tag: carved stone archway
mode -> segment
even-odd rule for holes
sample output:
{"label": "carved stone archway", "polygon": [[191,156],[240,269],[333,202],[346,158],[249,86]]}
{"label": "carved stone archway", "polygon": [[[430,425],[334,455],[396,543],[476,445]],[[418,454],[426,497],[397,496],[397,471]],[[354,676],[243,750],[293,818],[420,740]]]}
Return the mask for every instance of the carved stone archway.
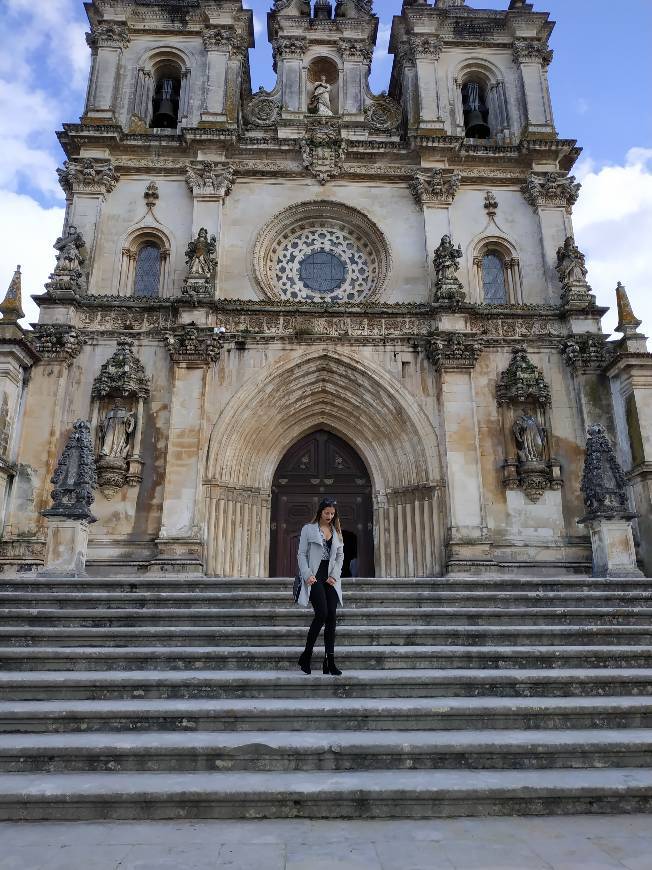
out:
{"label": "carved stone archway", "polygon": [[382,369],[345,352],[316,349],[271,367],[249,381],[225,408],[216,423],[210,439],[204,484],[206,500],[205,532],[207,573],[220,576],[268,576],[271,485],[276,467],[289,447],[310,431],[323,427],[354,445],[368,468],[372,484],[375,576],[431,576],[441,574],[444,503],[439,450],[435,429],[414,398]]}

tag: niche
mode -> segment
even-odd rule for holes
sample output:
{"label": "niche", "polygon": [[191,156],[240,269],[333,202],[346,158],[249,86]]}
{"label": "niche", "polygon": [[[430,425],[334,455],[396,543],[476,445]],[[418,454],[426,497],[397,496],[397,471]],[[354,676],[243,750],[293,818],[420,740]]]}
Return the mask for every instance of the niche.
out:
{"label": "niche", "polygon": [[339,87],[339,76],[337,64],[331,59],[324,57],[314,59],[308,66],[307,75],[307,104],[309,113],[318,116],[326,117],[339,114],[339,104],[340,100]]}

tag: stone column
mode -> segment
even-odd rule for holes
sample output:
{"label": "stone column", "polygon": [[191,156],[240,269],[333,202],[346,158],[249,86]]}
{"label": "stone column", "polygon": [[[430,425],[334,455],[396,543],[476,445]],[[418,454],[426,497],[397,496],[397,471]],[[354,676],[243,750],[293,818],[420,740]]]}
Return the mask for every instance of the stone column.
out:
{"label": "stone column", "polygon": [[516,40],[513,47],[514,62],[519,66],[526,111],[526,123],[521,136],[532,139],[556,138],[546,70],[553,58],[553,52],[543,43],[526,40]]}
{"label": "stone column", "polygon": [[418,132],[424,135],[444,136],[446,132],[442,114],[441,101],[438,84],[438,63],[442,50],[442,42],[438,37],[424,36],[419,35],[410,37],[410,47],[415,60],[419,102],[419,109]]}
{"label": "stone column", "polygon": [[214,126],[225,123],[227,119],[226,108],[227,64],[232,50],[236,41],[236,35],[234,30],[230,28],[210,28],[203,32],[204,47],[207,53],[207,65],[206,88],[204,102],[204,108],[201,114],[200,126]]}
{"label": "stone column", "polygon": [[83,117],[83,123],[99,123],[103,124],[116,122],[116,84],[122,52],[129,42],[128,30],[125,25],[113,22],[102,22],[94,27],[86,39],[93,53],[93,58],[85,113]]}
{"label": "stone column", "polygon": [[343,59],[343,73],[340,88],[340,99],[339,114],[346,115],[358,115],[362,120],[364,109],[364,92],[373,52],[372,48],[365,43],[361,43],[350,39],[343,39],[337,44]]}
{"label": "stone column", "polygon": [[451,236],[450,217],[450,209],[461,182],[460,173],[453,170],[434,168],[424,168],[417,170],[410,184],[410,189],[418,206],[422,209],[424,224],[425,252],[430,286],[434,283],[435,277],[432,260],[432,255],[445,235]]}
{"label": "stone column", "polygon": [[66,223],[64,229],[64,236],[68,227],[75,226],[84,238],[88,255],[85,265],[91,275],[99,223],[103,204],[118,182],[119,176],[114,170],[111,160],[95,158],[76,158],[65,162],[63,168],[57,170],[60,183],[66,195],[67,203]]}
{"label": "stone column", "polygon": [[8,538],[34,538],[43,533],[43,523],[40,514],[49,501],[50,481],[55,467],[60,441],[64,403],[68,386],[68,370],[83,346],[83,338],[76,328],[66,325],[38,325],[32,335],[32,346],[41,359],[32,369],[24,409],[24,418],[30,425],[23,427],[17,451],[20,461],[16,470],[16,479],[6,516],[5,532]]}
{"label": "stone column", "polygon": [[165,469],[162,523],[157,543],[160,561],[182,562],[195,570],[201,570],[203,558],[200,509],[201,505],[201,473],[204,458],[202,454],[206,385],[209,372],[215,369],[221,354],[222,338],[211,330],[187,326],[168,335],[167,341],[173,366],[172,391],[170,403],[170,424]]}
{"label": "stone column", "polygon": [[487,535],[474,386],[473,371],[481,349],[474,336],[457,332],[440,333],[429,342],[426,352],[437,374],[437,389],[443,429],[443,449],[448,491],[448,515],[447,572],[468,571],[470,566],[488,564],[491,560],[490,544]]}
{"label": "stone column", "polygon": [[616,353],[605,371],[611,382],[615,409],[617,442],[621,448],[620,455],[627,469],[626,476],[632,494],[634,507],[638,515],[635,525],[638,533],[638,549],[647,576],[652,576],[652,354],[647,352],[647,338],[637,331],[642,322],[635,317],[624,287],[620,283],[616,291],[619,317],[617,329],[623,336],[616,346]]}
{"label": "stone column", "polygon": [[28,341],[24,331],[17,321],[24,317],[21,302],[21,274],[19,265],[16,271],[3,301],[0,305],[0,369],[0,540],[3,536],[4,518],[11,484],[16,474],[17,446],[23,414],[25,392],[31,368],[40,358]]}
{"label": "stone column", "polygon": [[307,40],[303,37],[278,37],[272,41],[273,61],[274,70],[277,71],[281,98],[281,109],[282,117],[292,116],[307,111],[307,102],[303,77],[303,59],[307,46]]}
{"label": "stone column", "polygon": [[544,268],[550,303],[560,305],[562,290],[557,271],[557,252],[568,236],[572,236],[571,212],[573,206],[577,200],[581,186],[573,176],[567,176],[561,172],[530,172],[527,182],[522,186],[521,190],[525,198],[539,216],[543,246]]}
{"label": "stone column", "polygon": [[90,427],[88,421],[76,420],[51,481],[54,486],[52,493],[53,505],[41,514],[48,519],[48,529],[44,568],[38,573],[45,576],[65,576],[76,577],[85,576],[89,524],[97,521],[89,509],[94,500],[93,490],[96,486],[95,465],[90,436]]}
{"label": "stone column", "polygon": [[192,238],[196,239],[201,228],[207,229],[209,239],[214,236],[216,245],[215,250],[219,269],[221,231],[224,202],[231,190],[234,182],[234,176],[232,168],[226,163],[218,163],[211,161],[198,161],[188,165],[186,177],[186,181],[193,197],[193,209]]}
{"label": "stone column", "polygon": [[399,46],[396,51],[397,73],[401,80],[401,100],[407,123],[407,133],[412,134],[417,132],[419,126],[420,112],[420,102],[416,60],[410,44],[406,41]]}

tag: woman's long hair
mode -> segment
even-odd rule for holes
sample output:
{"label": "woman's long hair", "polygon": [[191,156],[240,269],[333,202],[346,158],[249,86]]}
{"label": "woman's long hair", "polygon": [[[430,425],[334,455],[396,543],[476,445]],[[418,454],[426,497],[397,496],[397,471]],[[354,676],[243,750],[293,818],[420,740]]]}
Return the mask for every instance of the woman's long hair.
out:
{"label": "woman's long hair", "polygon": [[331,499],[324,499],[319,505],[316,514],[312,521],[313,524],[319,524],[321,520],[321,515],[324,509],[328,507],[334,508],[335,514],[332,523],[339,536],[340,540],[343,540],[342,532],[336,502]]}

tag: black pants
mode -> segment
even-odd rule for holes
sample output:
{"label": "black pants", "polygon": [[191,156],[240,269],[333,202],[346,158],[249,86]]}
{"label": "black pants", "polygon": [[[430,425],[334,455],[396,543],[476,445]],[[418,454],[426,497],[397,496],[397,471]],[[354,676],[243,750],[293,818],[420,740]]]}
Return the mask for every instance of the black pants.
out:
{"label": "black pants", "polygon": [[334,655],[334,647],[336,623],[336,612],[339,601],[336,589],[326,582],[328,575],[328,561],[322,560],[316,575],[317,581],[310,589],[310,600],[315,614],[309,629],[306,642],[306,650],[311,652],[323,626],[324,628],[324,641],[326,654]]}

